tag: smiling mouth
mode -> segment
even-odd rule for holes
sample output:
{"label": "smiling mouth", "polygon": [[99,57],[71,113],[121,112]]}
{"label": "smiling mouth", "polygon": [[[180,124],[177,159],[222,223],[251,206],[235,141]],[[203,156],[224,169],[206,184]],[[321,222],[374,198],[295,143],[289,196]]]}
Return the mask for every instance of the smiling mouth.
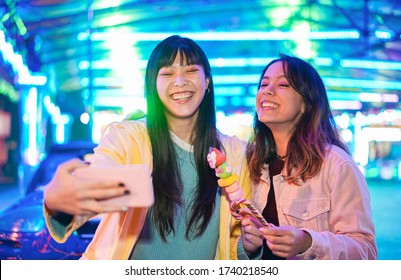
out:
{"label": "smiling mouth", "polygon": [[280,106],[278,104],[270,102],[264,101],[266,102],[262,102],[261,104],[261,108],[264,109],[276,109]]}
{"label": "smiling mouth", "polygon": [[171,98],[176,101],[184,100],[192,97],[193,95],[193,93],[191,92],[178,92],[180,93],[175,93],[171,95]]}

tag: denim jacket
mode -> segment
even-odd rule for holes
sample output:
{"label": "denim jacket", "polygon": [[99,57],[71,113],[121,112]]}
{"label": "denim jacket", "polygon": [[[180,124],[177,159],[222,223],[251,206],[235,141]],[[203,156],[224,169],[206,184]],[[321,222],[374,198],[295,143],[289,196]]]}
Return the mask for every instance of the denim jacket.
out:
{"label": "denim jacket", "polygon": [[[279,226],[290,225],[307,231],[312,236],[312,245],[307,251],[292,258],[309,260],[314,259],[376,259],[378,252],[375,237],[375,230],[372,220],[369,191],[364,177],[356,164],[348,154],[337,146],[331,146],[326,149],[326,153],[321,171],[313,178],[306,181],[300,186],[289,184],[285,181],[282,173],[273,177],[273,182],[277,206]],[[252,184],[252,201],[259,211],[263,211],[266,205],[270,185],[268,165],[263,165],[259,184]]]}

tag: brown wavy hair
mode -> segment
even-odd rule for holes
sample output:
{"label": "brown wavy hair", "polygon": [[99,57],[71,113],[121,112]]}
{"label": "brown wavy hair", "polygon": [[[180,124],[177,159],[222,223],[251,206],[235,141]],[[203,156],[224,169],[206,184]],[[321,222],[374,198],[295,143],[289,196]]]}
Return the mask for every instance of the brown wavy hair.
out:
{"label": "brown wavy hair", "polygon": [[[266,70],[274,63],[282,60],[284,68],[284,74],[291,87],[302,96],[305,105],[305,109],[293,131],[287,147],[287,158],[285,168],[286,180],[290,183],[298,185],[317,175],[321,169],[324,159],[326,145],[336,145],[343,149],[348,153],[348,149],[342,141],[337,130],[333,116],[330,108],[326,90],[323,81],[317,71],[307,62],[299,58],[281,53],[279,58],[272,61],[263,69],[258,86],[260,88],[263,76]],[[276,146],[275,140],[271,131],[268,126],[259,121],[257,113],[255,111],[252,140],[248,143],[247,158],[249,163],[251,175],[251,179],[255,182],[259,181],[263,164],[268,163],[275,156]]]}

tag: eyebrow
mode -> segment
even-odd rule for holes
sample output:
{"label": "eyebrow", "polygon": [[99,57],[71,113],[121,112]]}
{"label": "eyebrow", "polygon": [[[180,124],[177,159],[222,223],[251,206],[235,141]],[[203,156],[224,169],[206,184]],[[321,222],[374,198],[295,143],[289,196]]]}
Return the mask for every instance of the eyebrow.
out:
{"label": "eyebrow", "polygon": [[185,67],[183,68],[187,67],[196,66],[201,66],[197,64],[195,64],[181,65],[176,63],[175,64],[169,65],[167,65],[160,68],[178,68]]}
{"label": "eyebrow", "polygon": [[[286,78],[284,74],[276,77],[275,76],[276,79],[281,78]],[[268,76],[264,76],[263,75],[262,80],[266,79],[270,79],[270,77]]]}

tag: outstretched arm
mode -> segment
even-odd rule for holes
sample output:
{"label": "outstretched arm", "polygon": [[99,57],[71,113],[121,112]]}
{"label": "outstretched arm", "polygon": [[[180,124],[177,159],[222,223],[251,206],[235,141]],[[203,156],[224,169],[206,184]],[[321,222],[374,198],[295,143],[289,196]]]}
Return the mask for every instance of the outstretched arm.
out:
{"label": "outstretched arm", "polygon": [[125,209],[117,206],[105,206],[98,201],[110,198],[125,195],[127,190],[124,185],[117,181],[105,181],[93,179],[88,180],[79,178],[73,175],[74,171],[78,168],[90,168],[84,162],[78,159],[72,159],[60,165],[57,170],[52,180],[45,186],[44,197],[44,204],[49,213],[56,212],[61,212],[72,215],[94,215],[105,212],[121,211]]}

